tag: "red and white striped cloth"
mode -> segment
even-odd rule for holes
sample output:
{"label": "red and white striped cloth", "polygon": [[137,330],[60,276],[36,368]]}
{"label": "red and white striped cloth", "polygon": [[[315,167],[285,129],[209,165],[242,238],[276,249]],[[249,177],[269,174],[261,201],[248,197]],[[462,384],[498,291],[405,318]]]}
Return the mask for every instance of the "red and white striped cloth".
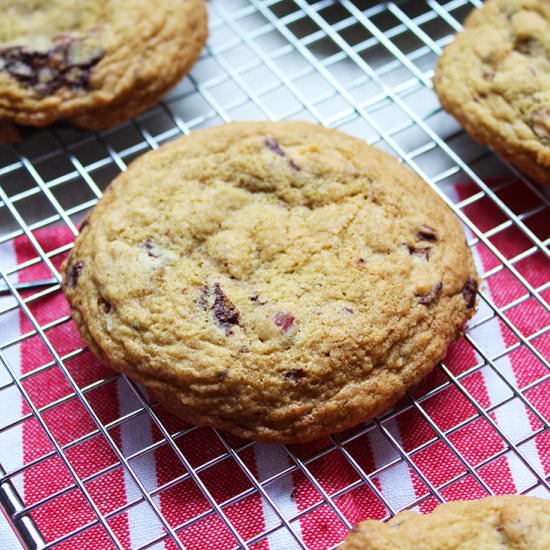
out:
{"label": "red and white striped cloth", "polygon": [[[507,448],[505,442],[453,383],[421,404],[439,429],[448,430],[475,416],[479,417],[449,434],[448,440],[472,466],[488,461],[477,472],[495,494],[523,492],[536,478],[513,452],[503,452],[497,459],[487,460]],[[396,463],[372,479],[393,508],[400,509],[430,492],[425,484],[405,460],[397,461],[399,454],[379,429],[370,430],[345,447],[367,474],[390,462]],[[490,416],[513,443],[541,429],[541,423],[512,392],[491,367],[483,366],[460,381],[483,410],[505,401],[504,405],[491,409]],[[70,357],[82,345],[72,321],[56,325],[55,321],[70,313],[61,292],[28,304],[41,327],[53,323],[45,333],[67,367],[79,388],[114,374],[100,365],[89,352]],[[481,350],[490,358],[498,357],[494,367],[520,390],[549,374],[542,363],[523,345],[503,354],[519,340],[495,315],[469,332]],[[434,486],[448,485],[440,492],[446,500],[479,498],[486,492],[444,441],[438,440],[411,456],[415,465]],[[80,491],[76,488],[34,509],[32,516],[47,541],[53,541],[97,519]],[[6,471],[13,471],[51,453],[54,449],[37,421],[31,418],[0,435],[0,459]],[[74,484],[60,457],[53,455],[12,479],[28,507]],[[193,481],[186,479],[155,496],[153,500],[171,526],[176,527],[212,508]],[[281,512],[289,519],[323,500],[318,490],[300,470],[294,470],[265,488]],[[163,527],[152,509],[143,502],[109,519],[109,525],[125,548],[136,548],[163,534]],[[41,416],[59,444],[64,447],[97,428],[78,397],[46,409]],[[86,488],[102,514],[109,514],[142,495],[125,468],[119,467],[86,483]],[[310,549],[325,549],[344,539],[346,529],[326,502],[303,515],[291,525]],[[227,518],[245,540],[279,524],[280,519],[256,491],[224,509]],[[135,395],[121,376],[86,392],[86,399],[104,425],[140,407]],[[186,473],[171,446],[165,444],[130,462],[148,492]],[[219,504],[253,487],[234,459],[227,458],[201,471],[200,478]],[[115,454],[102,436],[98,435],[64,451],[82,481],[118,462]],[[307,464],[310,473],[330,496],[361,478],[341,452],[335,450]],[[234,538],[214,512],[179,532],[180,539],[188,549],[234,548]],[[163,438],[146,414],[140,414],[108,431],[122,453],[127,457]],[[239,455],[255,477],[261,482],[295,463],[283,446],[259,444],[245,448]],[[73,392],[63,373],[54,365],[24,380],[24,386],[35,406],[42,408]],[[384,518],[388,512],[368,486],[361,484],[333,501],[352,524],[367,518]],[[393,436],[408,453],[436,436],[419,412],[411,408],[385,424]],[[226,448],[212,430],[199,428],[177,439],[177,444],[195,469],[224,453]],[[37,334],[6,350],[4,355],[18,375],[23,375],[54,360]],[[507,317],[527,337],[550,325],[550,316],[533,296],[506,310]],[[486,281],[482,290],[498,307],[504,307],[528,293],[510,271],[503,268]],[[540,474],[550,475],[550,432],[543,431],[521,446],[521,453]],[[484,363],[472,346],[463,339],[452,346],[444,363],[455,376]],[[507,220],[490,199],[481,199],[465,208],[465,212],[484,232]],[[535,289],[548,281],[550,269],[539,251],[513,264]],[[490,240],[509,259],[533,245],[514,225],[498,233]],[[78,536],[67,540],[60,547],[66,549],[109,548],[113,545],[102,526],[96,525]],[[24,236],[0,248],[0,262],[8,268],[36,257],[36,252]],[[498,193],[514,212],[521,213],[538,206],[537,198],[518,182]],[[16,389],[3,392],[0,413],[1,425],[6,425],[30,412]],[[15,310],[0,317],[0,333],[5,340],[33,330],[27,316]],[[525,397],[547,420],[550,415],[549,379],[524,392]],[[69,243],[73,237],[65,230],[45,229],[34,235],[48,252]],[[253,548],[288,549],[297,546],[287,529],[278,529]],[[482,243],[473,250],[481,274],[500,264]],[[543,212],[525,220],[530,228],[542,241],[550,236],[550,227]],[[329,440],[291,447],[294,455],[304,460],[331,444]],[[42,262],[19,272],[19,281],[29,281],[51,276]],[[550,357],[550,331],[531,339],[531,344],[547,361]],[[418,396],[446,381],[444,373],[439,368],[414,392]],[[183,424],[158,408],[158,413],[170,432],[184,428]],[[472,183],[455,187],[454,199],[463,199],[478,190]],[[417,506],[424,513],[434,508],[438,501],[432,496]],[[485,319],[491,309],[482,303],[476,319]],[[532,494],[549,497],[539,486]],[[4,296],[0,308],[14,299]],[[549,288],[540,294],[548,302]],[[0,538],[7,526],[0,524]],[[59,268],[60,256],[52,259]],[[243,443],[229,437],[231,444]]]}

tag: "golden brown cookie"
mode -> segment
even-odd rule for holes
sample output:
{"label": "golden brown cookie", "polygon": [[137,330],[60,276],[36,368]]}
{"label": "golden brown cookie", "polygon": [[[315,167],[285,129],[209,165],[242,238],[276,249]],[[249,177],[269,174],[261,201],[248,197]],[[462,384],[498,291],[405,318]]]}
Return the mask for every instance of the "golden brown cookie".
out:
{"label": "golden brown cookie", "polygon": [[268,441],[305,441],[348,428],[386,410],[433,368],[473,314],[478,279],[460,225],[443,201],[418,177],[387,154],[343,133],[302,122],[229,124],[195,132],[139,159],[114,181],[89,218],[65,266],[64,290],[83,338],[102,361],[143,384],[175,413],[194,423],[218,427],[246,438]]}
{"label": "golden brown cookie", "polygon": [[550,501],[527,496],[498,496],[475,501],[460,501],[443,504],[430,514],[422,516],[409,511],[400,513],[386,523],[369,520],[361,523],[354,528],[342,546],[342,550],[513,550],[547,550],[550,546]]}
{"label": "golden brown cookie", "polygon": [[476,140],[489,145],[500,155],[516,165],[541,184],[550,184],[550,0],[488,0],[482,8],[474,10],[467,18],[463,30],[445,50],[437,65],[434,80],[434,86],[444,108],[457,119]]}
{"label": "golden brown cookie", "polygon": [[188,71],[200,53],[207,36],[207,16],[205,0],[161,0],[154,2],[139,0],[124,2],[117,0],[5,0],[0,21],[0,140],[18,139],[17,126],[44,126],[59,120],[67,121],[82,128],[95,130],[108,127],[128,119],[152,106]]}

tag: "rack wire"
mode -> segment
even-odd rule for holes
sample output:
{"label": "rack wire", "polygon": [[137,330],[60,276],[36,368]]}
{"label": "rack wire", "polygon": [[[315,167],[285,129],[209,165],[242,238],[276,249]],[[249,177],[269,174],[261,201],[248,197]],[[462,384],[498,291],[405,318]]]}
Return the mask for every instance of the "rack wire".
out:
{"label": "rack wire", "polygon": [[[477,491],[466,490],[465,497],[506,492],[485,474],[507,459],[528,481],[514,491],[527,494],[549,495],[549,468],[537,462],[529,448],[548,440],[548,415],[534,395],[548,395],[550,369],[548,353],[550,280],[548,266],[549,226],[540,223],[550,211],[546,193],[484,147],[475,144],[441,108],[430,86],[435,62],[467,14],[482,2],[472,0],[377,2],[355,0],[210,0],[210,41],[190,75],[157,106],[124,126],[95,135],[60,126],[34,133],[17,146],[0,146],[0,249],[25,241],[33,257],[0,265],[0,359],[0,506],[23,544],[30,548],[60,548],[75,541],[91,543],[99,529],[110,547],[126,548],[115,527],[117,519],[144,505],[158,528],[149,540],[131,541],[131,548],[184,548],[186,530],[207,519],[228,535],[224,547],[259,548],[308,547],[300,522],[322,509],[329,512],[339,531],[316,523],[316,549],[335,546],[359,517],[347,513],[345,496],[367,489],[383,510],[376,517],[386,520],[402,510],[448,499],[448,488],[472,479]],[[311,120],[355,134],[399,157],[440,194],[466,227],[469,245],[493,259],[482,275],[486,283],[503,276],[519,290],[510,301],[497,300],[486,285],[480,292],[480,310],[466,330],[463,343],[475,359],[459,370],[443,361],[425,385],[384,416],[313,446],[266,446],[236,440],[214,430],[174,424],[161,409],[123,376],[105,371],[81,384],[72,365],[88,353],[78,341],[62,347],[52,334],[71,322],[66,310],[43,322],[35,306],[60,294],[59,263],[71,246],[80,219],[96,204],[104,187],[134,158],[190,130],[232,120],[260,118],[275,119],[295,118]],[[89,505],[90,514],[54,538],[41,532],[41,519],[75,492]],[[175,522],[163,512],[159,499],[184,483],[193,485],[206,505],[199,512],[190,509]],[[55,459],[67,474],[68,483],[29,499],[24,488],[25,476]],[[110,510],[92,489],[93,483],[118,472],[135,488],[123,506]],[[246,479],[245,487],[223,501],[204,475],[227,462]],[[90,425],[77,433],[58,434],[48,420],[70,402],[79,404],[90,418]],[[14,461],[8,444],[31,422],[47,441],[41,454]],[[100,440],[110,452],[111,462],[84,476],[71,454],[93,440]],[[152,487],[140,460],[154,455],[158,460],[169,451],[180,468],[174,476]],[[114,385],[133,399],[135,406],[107,418],[92,394]],[[459,466],[456,474],[440,481],[419,458],[427,449],[444,448]],[[404,466],[425,490],[401,499],[379,479]],[[292,490],[288,480],[299,476],[316,491],[317,499],[300,508],[281,506],[280,493]],[[244,529],[231,508],[252,498],[259,499],[272,520]],[[472,430],[472,448],[482,443],[474,428],[481,423],[486,427],[485,436],[498,439],[499,449],[476,459],[454,436],[464,430]],[[499,411],[518,403],[533,420],[526,433],[511,433],[499,420]],[[142,421],[153,425],[154,438],[129,450],[120,445],[120,431]],[[502,398],[487,404],[472,391],[472,382],[482,371],[505,390]],[[31,387],[46,373],[58,372],[61,389],[57,398],[42,404]],[[352,473],[349,483],[333,488],[320,473],[320,463],[335,459]],[[23,345],[42,345],[51,359],[22,373],[17,364]],[[406,444],[394,427],[411,416],[429,428],[431,436]],[[504,363],[519,354],[541,367],[529,381],[518,381]],[[367,467],[355,450],[366,440],[377,441],[387,450],[374,466]],[[443,422],[432,414],[432,402],[446,398],[449,413],[460,404],[471,412],[458,420]],[[194,438],[215,441],[217,451],[198,463],[188,452],[187,443]],[[250,462],[250,451],[285,457],[272,471],[260,473]],[[43,242],[41,231],[62,227],[69,238],[52,248]],[[535,305],[538,314],[535,329],[528,333],[515,314]],[[487,336],[487,328],[497,325],[510,336],[498,350]],[[546,272],[546,281],[534,280],[524,264],[535,258]],[[523,245],[510,252],[498,240],[513,233]],[[492,212],[496,223],[487,226],[471,213],[480,209]],[[19,396],[21,410],[6,410],[7,395]],[[467,193],[456,194],[456,182],[467,182]],[[24,274],[34,269],[46,275],[29,280]],[[510,200],[510,191],[520,189],[521,200]]]}

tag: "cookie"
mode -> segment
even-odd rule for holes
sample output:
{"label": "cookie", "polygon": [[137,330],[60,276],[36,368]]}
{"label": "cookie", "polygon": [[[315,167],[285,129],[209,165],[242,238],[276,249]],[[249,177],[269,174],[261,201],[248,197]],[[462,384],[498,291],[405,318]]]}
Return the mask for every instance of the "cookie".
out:
{"label": "cookie", "polygon": [[423,516],[409,511],[401,512],[386,523],[369,520],[361,523],[354,528],[340,549],[344,550],[453,550],[502,550],[506,549],[523,550],[545,550],[550,548],[550,501],[532,497],[520,496],[497,496],[475,501],[458,501],[440,505],[433,513]]}
{"label": "cookie", "polygon": [[2,16],[0,20],[0,140],[18,139],[18,125],[39,127],[63,120],[85,129],[96,130],[112,126],[128,119],[154,105],[190,68],[200,53],[207,36],[207,14],[205,0],[161,0],[157,2],[142,0],[123,2],[116,0],[8,0],[2,4]]}
{"label": "cookie", "polygon": [[464,29],[444,51],[435,69],[434,86],[444,109],[454,116],[477,141],[489,145],[501,156],[516,165],[540,184],[550,184],[550,2],[546,0],[488,0],[483,7],[473,11],[466,20]]}
{"label": "cookie", "polygon": [[450,210],[423,181],[389,155],[340,132],[301,122],[229,124],[199,131],[143,156],[117,177],[86,222],[65,265],[63,287],[84,340],[103,362],[145,386],[169,409],[192,423],[217,427],[243,437],[264,441],[299,442],[341,431],[388,409],[437,364],[474,310],[478,278],[461,227]]}

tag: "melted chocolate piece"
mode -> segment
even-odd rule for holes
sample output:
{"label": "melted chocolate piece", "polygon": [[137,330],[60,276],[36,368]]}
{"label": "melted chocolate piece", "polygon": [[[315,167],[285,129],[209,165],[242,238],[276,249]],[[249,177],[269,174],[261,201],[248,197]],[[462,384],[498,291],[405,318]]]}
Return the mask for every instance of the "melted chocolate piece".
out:
{"label": "melted chocolate piece", "polygon": [[100,310],[102,310],[105,314],[110,313],[112,309],[112,305],[100,296],[98,296],[97,301],[98,306]]}
{"label": "melted chocolate piece", "polygon": [[199,305],[202,309],[206,311],[208,307],[209,288],[205,285],[204,285],[200,287],[200,295],[197,301]]}
{"label": "melted chocolate piece", "polygon": [[464,287],[462,291],[463,296],[466,303],[466,308],[470,309],[474,307],[476,300],[476,295],[478,287],[477,281],[468,277],[465,283]]}
{"label": "melted chocolate piece", "polygon": [[287,312],[277,312],[274,317],[274,324],[281,329],[285,333],[289,331],[293,326],[295,321],[295,317],[291,314]]}
{"label": "melted chocolate piece", "polygon": [[222,290],[219,284],[215,283],[214,288],[215,300],[212,308],[215,317],[218,322],[225,330],[227,335],[233,334],[230,325],[234,325],[238,324],[240,315],[238,310],[235,306]]}
{"label": "melted chocolate piece", "polygon": [[300,171],[301,169],[288,155],[284,149],[282,149],[278,142],[272,137],[267,137],[265,140],[265,145],[273,152],[280,157],[285,158],[288,162],[290,167],[296,171]]}
{"label": "melted chocolate piece", "polygon": [[536,38],[524,37],[520,37],[515,40],[514,46],[514,50],[522,54],[529,56],[534,54],[538,51],[544,50],[543,46]]}
{"label": "melted chocolate piece", "polygon": [[299,368],[298,369],[294,369],[290,371],[286,371],[283,376],[294,383],[297,383],[305,377],[305,373],[303,369]]}
{"label": "melted chocolate piece", "polygon": [[34,88],[40,95],[49,96],[65,86],[71,89],[88,89],[91,71],[104,55],[104,50],[96,49],[89,52],[84,52],[81,40],[65,38],[54,43],[50,49],[45,52],[33,51],[20,46],[12,47],[0,50],[0,70],[5,71],[23,85]]}
{"label": "melted chocolate piece", "polygon": [[267,299],[261,296],[255,291],[254,292],[250,297],[250,300],[260,305],[265,305],[268,301]]}
{"label": "melted chocolate piece", "polygon": [[426,225],[419,226],[416,234],[417,238],[421,240],[425,240],[431,242],[435,242],[437,239],[437,234],[434,228]]}
{"label": "melted chocolate piece", "polygon": [[82,272],[84,267],[84,263],[82,261],[78,261],[73,264],[69,265],[66,270],[66,282],[69,287],[72,288],[76,287],[79,278]]}
{"label": "melted chocolate piece", "polygon": [[161,255],[156,248],[151,238],[146,239],[140,243],[145,249],[148,255],[149,256],[155,258],[159,258]]}
{"label": "melted chocolate piece", "polygon": [[433,286],[429,293],[424,295],[417,295],[418,302],[423,305],[429,305],[435,301],[441,292],[442,288],[442,283],[437,281]]}
{"label": "melted chocolate piece", "polygon": [[411,256],[415,256],[423,259],[426,261],[428,261],[430,257],[431,252],[431,248],[416,248],[412,246],[408,245],[404,245],[406,246],[408,251]]}
{"label": "melted chocolate piece", "polygon": [[290,167],[294,170],[297,171],[301,171],[301,170],[300,166],[295,163],[295,161],[289,158],[288,157],[288,162]]}
{"label": "melted chocolate piece", "polygon": [[271,137],[269,137],[265,139],[265,145],[273,152],[279,156],[284,157],[286,157],[286,154],[284,150],[283,150],[275,139]]}
{"label": "melted chocolate piece", "polygon": [[216,381],[220,383],[222,383],[225,379],[227,377],[228,369],[223,369],[223,370],[217,373],[216,376]]}

